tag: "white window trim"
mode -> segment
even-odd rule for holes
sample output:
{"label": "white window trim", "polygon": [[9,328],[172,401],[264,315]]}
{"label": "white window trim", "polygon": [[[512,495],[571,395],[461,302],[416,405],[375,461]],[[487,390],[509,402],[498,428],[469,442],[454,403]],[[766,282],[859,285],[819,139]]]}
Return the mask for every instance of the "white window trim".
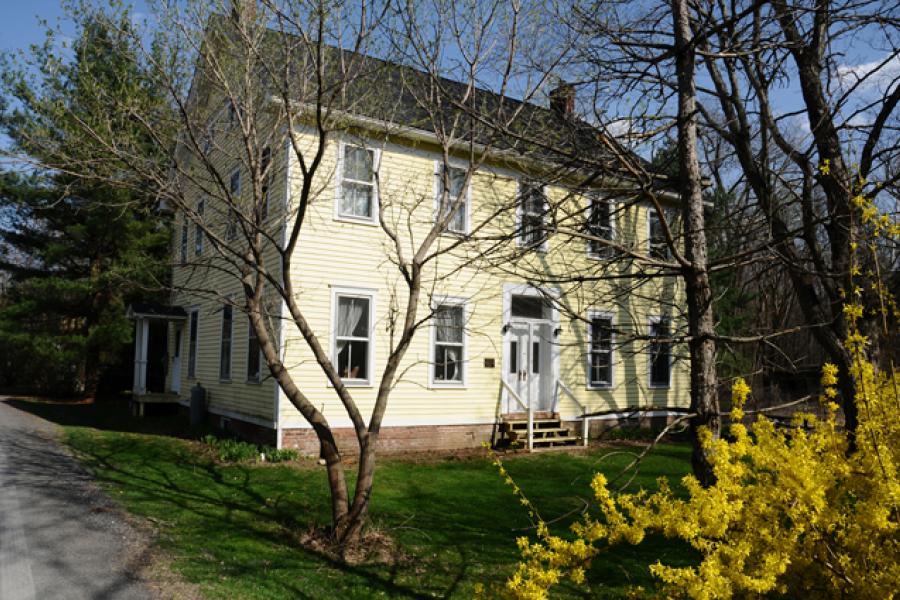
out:
{"label": "white window trim", "polygon": [[[464,206],[462,208],[464,212],[464,226],[462,231],[449,228],[443,229],[442,234],[453,235],[467,235],[470,233],[471,213],[471,194],[472,174],[469,173],[469,166],[459,161],[450,160],[445,166],[451,169],[458,169],[466,172],[468,179],[466,183]],[[438,159],[434,161],[434,183],[433,188],[435,201],[434,207],[435,223],[441,218],[441,206],[443,175],[443,169],[445,165],[444,160]]]}
{"label": "white window trim", "polygon": [[368,288],[364,288],[344,286],[331,286],[331,318],[329,330],[330,334],[330,357],[335,370],[338,370],[336,325],[338,313],[338,297],[350,297],[367,298],[369,302],[369,326],[368,377],[364,379],[342,379],[343,384],[347,387],[369,387],[373,386],[375,367],[375,338],[376,302],[377,296],[375,290]]}
{"label": "white window trim", "polygon": [[[590,309],[587,313],[587,349],[585,362],[586,368],[586,388],[590,390],[608,390],[615,387],[616,373],[616,357],[615,346],[616,338],[615,329],[616,323],[614,313],[607,311]],[[592,366],[591,362],[592,346],[592,326],[594,318],[609,318],[611,328],[610,341],[610,382],[603,384],[593,384],[591,378],[591,372]]]}
{"label": "white window trim", "polygon": [[[218,381],[221,383],[232,383],[234,375],[234,347],[235,313],[234,307],[230,304],[223,304],[221,307],[219,320],[220,326],[218,351]],[[222,376],[222,343],[224,339],[223,335],[224,327],[224,313],[226,306],[231,307],[231,325],[229,351],[229,373],[227,378]],[[225,301],[230,303],[230,298],[226,298]]]}
{"label": "white window trim", "polygon": [[[618,203],[613,199],[594,193],[587,194],[588,201],[585,210],[585,215],[586,229],[590,226],[590,222],[593,204],[596,202],[605,202],[610,208],[610,241],[615,241],[617,233],[616,214],[618,207]],[[605,257],[598,253],[592,251],[592,244],[591,240],[586,240],[586,255],[589,259],[596,260],[610,260],[610,256]],[[613,249],[610,246],[604,249],[611,253]]]}
{"label": "white window trim", "polygon": [[[200,340],[200,310],[199,306],[193,306],[188,308],[187,312],[188,316],[187,325],[187,342],[188,350],[186,376],[188,380],[197,380],[197,365],[199,356]],[[190,332],[191,318],[195,313],[197,316],[196,339],[194,345],[193,356],[191,350]]]}
{"label": "white window trim", "polygon": [[[652,339],[648,339],[647,349],[646,353],[647,361],[647,375],[648,387],[651,389],[671,389],[674,360],[673,344],[669,341],[669,358],[668,381],[665,385],[658,384],[654,384],[652,380],[652,356],[650,350],[650,346]],[[669,337],[673,336],[673,324],[672,319],[664,316],[655,315],[648,318],[648,338],[649,338],[654,324],[658,324],[663,321],[667,321],[669,326]]]}
{"label": "white window trim", "polygon": [[252,379],[249,377],[250,355],[250,338],[251,340],[250,332],[254,330],[248,314],[247,317],[248,328],[247,335],[247,346],[245,370],[246,383],[256,385],[262,384],[263,374],[264,357],[261,346],[259,349],[259,373],[257,379]]}
{"label": "white window trim", "polygon": [[547,186],[542,184],[537,185],[541,191],[544,201],[543,206],[544,212],[542,216],[542,229],[544,233],[542,241],[539,245],[531,245],[524,243],[523,236],[524,231],[522,227],[524,208],[524,202],[521,200],[524,187],[529,185],[529,182],[518,178],[516,192],[516,245],[520,248],[527,248],[542,252],[546,252],[548,243],[547,218],[547,211],[549,207],[549,200],[547,192]]}
{"label": "white window trim", "polygon": [[462,350],[461,365],[461,381],[443,381],[434,379],[434,360],[436,345],[436,323],[433,317],[430,326],[428,369],[429,373],[429,387],[436,389],[466,389],[468,382],[469,346],[466,325],[470,316],[469,306],[467,298],[449,296],[438,296],[433,299],[431,306],[433,310],[442,305],[461,306],[463,313]]}
{"label": "white window trim", "polygon": [[[355,143],[344,140],[338,140],[334,188],[335,186],[334,220],[345,222],[377,226],[379,222],[380,196],[378,172],[380,168],[381,156],[381,149],[363,143]],[[362,148],[373,152],[372,211],[372,217],[365,217],[353,215],[346,215],[341,213],[341,202],[343,194],[344,151],[347,146]]]}

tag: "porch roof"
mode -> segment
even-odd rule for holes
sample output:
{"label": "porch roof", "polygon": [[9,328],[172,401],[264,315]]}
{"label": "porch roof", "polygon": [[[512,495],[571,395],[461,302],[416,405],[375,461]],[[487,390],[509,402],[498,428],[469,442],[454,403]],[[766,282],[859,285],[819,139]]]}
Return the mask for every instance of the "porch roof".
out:
{"label": "porch roof", "polygon": [[134,302],[128,306],[126,315],[130,319],[135,319],[139,318],[150,319],[173,320],[184,320],[188,317],[186,311],[180,306],[172,306],[154,302]]}

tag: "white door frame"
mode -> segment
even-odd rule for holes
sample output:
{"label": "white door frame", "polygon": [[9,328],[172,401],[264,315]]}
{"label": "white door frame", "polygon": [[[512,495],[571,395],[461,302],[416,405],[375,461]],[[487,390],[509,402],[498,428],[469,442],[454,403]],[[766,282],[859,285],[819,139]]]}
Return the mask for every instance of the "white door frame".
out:
{"label": "white door frame", "polygon": [[[541,289],[525,284],[505,284],[503,296],[503,316],[502,364],[501,377],[510,378],[510,343],[513,337],[513,325],[521,326],[528,323],[529,330],[527,350],[524,354],[528,357],[527,372],[531,372],[532,344],[535,326],[546,325],[549,331],[547,343],[550,358],[548,370],[541,369],[541,388],[550,406],[556,405],[557,383],[559,376],[559,364],[560,346],[553,341],[559,328],[559,311],[553,305],[549,318],[535,319],[511,316],[512,296],[538,296],[559,298],[559,291],[555,289]],[[523,409],[509,394],[504,387],[503,394],[505,412],[519,412]],[[530,392],[527,398],[522,398],[523,403],[530,404],[540,411],[541,398],[530,398]],[[516,383],[506,379],[509,384]],[[518,389],[516,385],[512,385],[513,389]],[[547,364],[542,360],[542,364]]]}

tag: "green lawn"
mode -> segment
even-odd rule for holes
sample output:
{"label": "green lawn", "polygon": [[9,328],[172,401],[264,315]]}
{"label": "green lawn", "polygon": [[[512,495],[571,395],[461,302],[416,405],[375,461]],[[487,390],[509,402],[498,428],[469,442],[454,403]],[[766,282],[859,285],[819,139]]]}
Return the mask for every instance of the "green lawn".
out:
{"label": "green lawn", "polygon": [[[197,584],[209,598],[291,598],[470,597],[474,584],[500,582],[513,570],[517,556],[515,538],[528,533],[529,518],[486,458],[427,461],[381,459],[372,507],[373,525],[400,544],[404,558],[391,566],[368,564],[352,567],[337,564],[297,542],[312,524],[328,522],[328,498],[323,468],[304,466],[219,465],[198,450],[198,444],[157,433],[164,428],[186,438],[196,434],[166,416],[134,421],[112,405],[61,406],[18,403],[22,407],[64,424],[66,441],[125,508],[158,524],[160,545],[172,558],[172,564],[185,580]],[[612,474],[631,458],[625,455],[601,456],[620,449],[610,448],[583,455],[549,454],[512,456],[505,461],[509,471],[548,521],[573,511],[589,497],[589,478],[597,468]],[[591,572],[592,590],[565,590],[571,596],[621,597],[629,584],[653,586],[646,567],[657,560],[681,565],[692,556],[684,546],[653,538],[637,548],[620,548],[600,556]],[[684,445],[663,445],[645,461],[632,485],[653,488],[657,477],[664,475],[676,480],[689,470],[689,448]],[[555,524],[561,533],[572,517]]]}

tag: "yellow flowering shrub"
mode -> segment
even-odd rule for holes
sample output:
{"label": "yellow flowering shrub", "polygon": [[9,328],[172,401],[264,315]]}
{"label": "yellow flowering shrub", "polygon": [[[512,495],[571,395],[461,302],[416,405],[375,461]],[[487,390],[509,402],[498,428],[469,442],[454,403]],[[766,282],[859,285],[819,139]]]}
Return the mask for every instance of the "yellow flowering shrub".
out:
{"label": "yellow flowering shrub", "polygon": [[[855,254],[865,250],[875,257],[879,238],[900,238],[900,224],[880,213],[873,201],[862,192],[868,182],[860,179],[851,194],[861,225],[850,245],[854,253],[844,314],[850,332],[844,343],[853,358],[851,372],[857,391],[855,399],[859,414],[855,451],[850,451],[847,434],[836,420],[838,368],[826,363],[822,371],[824,419],[808,413],[796,413],[790,428],[779,428],[762,415],[749,428],[743,424],[745,402],[751,390],[743,380],[735,381],[728,439],[713,440],[708,431],[699,432],[710,455],[717,483],[706,489],[690,474],[682,480],[687,497],[675,495],[665,480],[660,480],[657,493],[612,494],[602,473],[594,476],[592,486],[598,510],[573,526],[573,539],[556,536],[539,520],[536,540],[518,539],[521,560],[514,575],[507,581],[502,593],[507,598],[543,599],[564,577],[581,584],[594,556],[621,544],[639,544],[651,533],[687,542],[701,557],[694,567],[672,567],[658,562],[649,569],[660,580],[664,596],[710,599],[785,593],[800,597],[894,598],[900,594],[900,376],[894,371],[879,371],[864,357],[868,341],[858,326],[866,311],[857,278],[866,280],[878,299],[877,308],[867,309],[888,328],[888,317],[900,322],[900,310],[876,271],[863,273]],[[513,489],[533,517],[537,513],[518,488]],[[831,173],[827,158],[819,168],[824,177]],[[877,271],[877,257],[869,261]]]}
{"label": "yellow flowering shrub", "polygon": [[693,476],[684,477],[687,499],[678,498],[662,479],[657,493],[611,494],[604,476],[598,473],[591,482],[600,513],[596,518],[587,517],[573,527],[574,540],[551,535],[545,524],[539,523],[537,540],[519,539],[522,560],[503,590],[506,598],[547,599],[550,589],[566,577],[580,584],[594,555],[618,544],[639,544],[649,532],[684,540],[699,552],[701,559],[696,567],[672,567],[657,562],[650,570],[662,582],[666,596],[705,599],[801,591],[823,597],[890,598],[900,590],[900,480],[897,475],[900,447],[900,377],[876,374],[871,365],[859,360],[853,374],[859,383],[860,420],[857,452],[847,455],[847,438],[835,421],[837,369],[831,365],[824,366],[822,379],[827,417],[821,420],[810,414],[796,414],[792,428],[776,428],[770,420],[760,416],[749,430],[741,421],[749,388],[741,379],[734,383],[731,440],[704,440],[711,453],[718,484],[704,489]]}

